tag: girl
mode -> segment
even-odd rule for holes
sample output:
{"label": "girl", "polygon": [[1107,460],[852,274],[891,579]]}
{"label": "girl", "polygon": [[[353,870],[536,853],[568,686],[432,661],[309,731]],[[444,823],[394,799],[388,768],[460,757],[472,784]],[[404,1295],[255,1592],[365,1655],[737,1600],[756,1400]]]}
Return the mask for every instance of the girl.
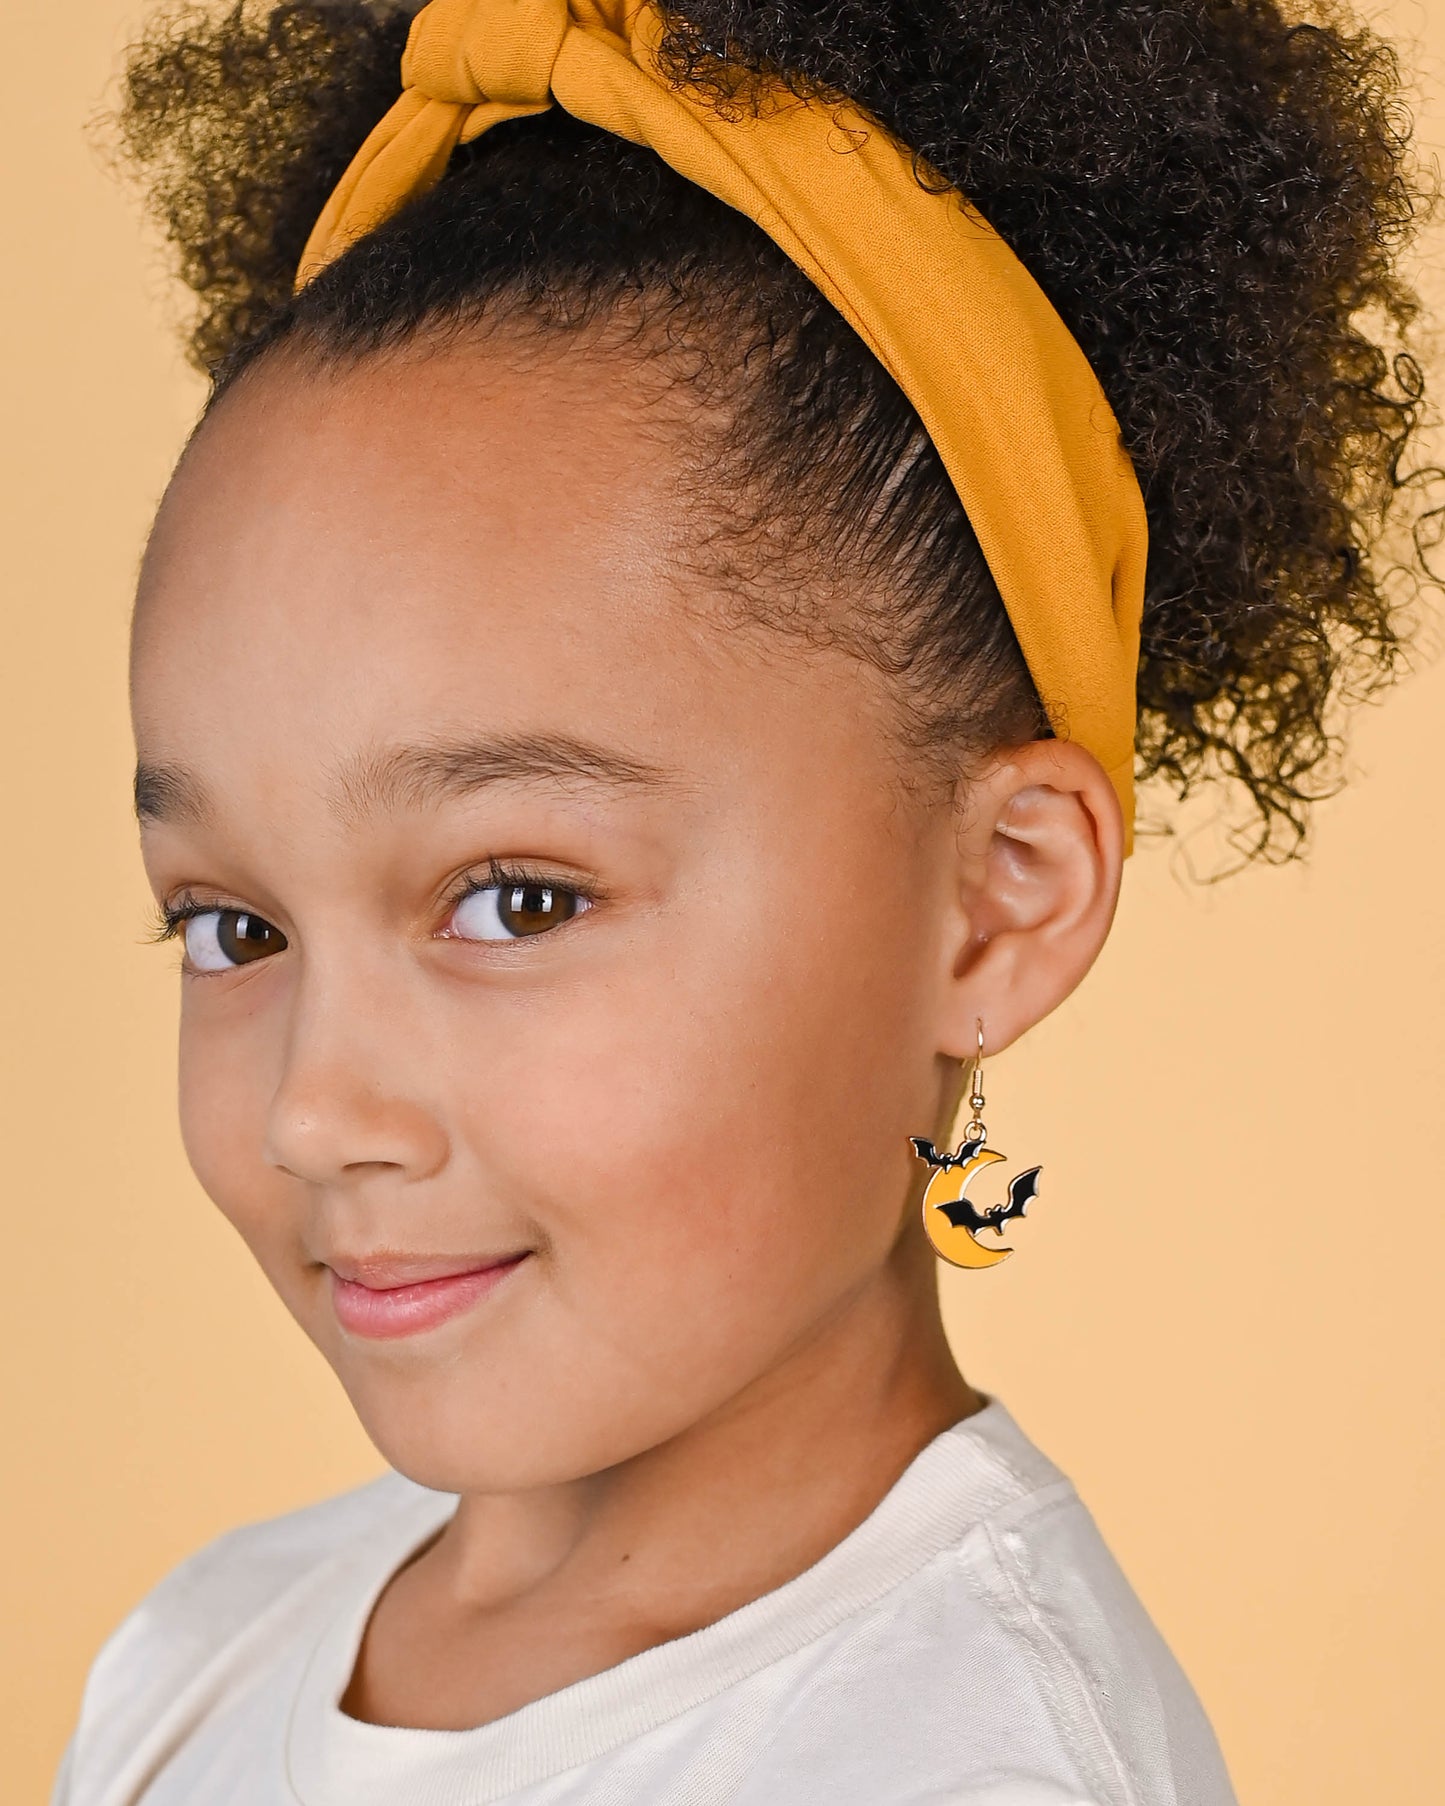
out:
{"label": "girl", "polygon": [[1132,828],[1133,776],[1226,777],[1251,801],[1256,854],[1290,853],[1327,771],[1335,698],[1390,672],[1397,640],[1376,548],[1421,394],[1398,343],[1414,304],[1391,266],[1413,207],[1387,52],[1345,24],[1301,28],[1270,4],[709,6],[662,12],[638,0],[435,0],[415,17],[384,5],[263,3],[164,18],[132,58],[123,127],[201,303],[193,344],[214,388],[162,504],[143,565],[132,646],[138,813],[163,934],[183,945],[182,1129],[196,1173],[339,1377],[392,1471],[354,1492],[220,1538],[158,1585],[98,1654],[54,1794],[58,1806],[445,1806],[676,1802],[692,1806],[1228,1806],[1234,1795],[1207,1718],[1067,1477],[952,1360],[937,1310],[936,1257],[977,1269],[1006,1258],[1042,1179],[1020,1163],[994,1193],[985,1064],[1072,992],[1107,937]]}

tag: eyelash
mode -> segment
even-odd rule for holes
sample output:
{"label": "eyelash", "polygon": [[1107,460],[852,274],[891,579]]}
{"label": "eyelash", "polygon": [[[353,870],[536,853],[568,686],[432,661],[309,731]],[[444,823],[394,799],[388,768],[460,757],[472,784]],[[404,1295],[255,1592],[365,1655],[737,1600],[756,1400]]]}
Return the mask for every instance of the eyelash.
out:
{"label": "eyelash", "polygon": [[147,929],[145,938],[151,943],[164,943],[177,937],[181,932],[186,921],[208,910],[221,908],[219,904],[202,904],[192,899],[189,893],[184,893],[176,904],[161,904],[157,906]]}
{"label": "eyelash", "polygon": [[[600,887],[561,882],[551,875],[525,863],[509,864],[490,857],[485,866],[485,879],[477,872],[471,872],[447,895],[446,904],[449,914],[468,896],[495,888],[538,886],[565,891],[593,904],[603,899],[605,894]],[[175,903],[158,905],[145,939],[153,943],[163,943],[179,938],[188,920],[210,913],[240,907],[216,901],[203,901],[184,891]]]}
{"label": "eyelash", "polygon": [[448,897],[448,907],[453,910],[467,897],[489,889],[536,886],[563,891],[583,899],[590,904],[603,900],[605,894],[601,888],[561,881],[549,873],[525,864],[510,865],[490,857],[485,866],[485,882],[476,873],[468,873]]}

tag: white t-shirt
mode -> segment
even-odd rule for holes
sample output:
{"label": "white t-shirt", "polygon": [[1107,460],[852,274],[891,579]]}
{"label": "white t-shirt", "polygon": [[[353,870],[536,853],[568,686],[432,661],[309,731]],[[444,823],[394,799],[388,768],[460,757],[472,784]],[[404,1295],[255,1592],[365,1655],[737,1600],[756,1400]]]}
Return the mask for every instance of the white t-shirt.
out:
{"label": "white t-shirt", "polygon": [[111,1635],[94,1662],[51,1806],[640,1806],[1238,1806],[1214,1735],[1193,1689],[1120,1569],[1070,1480],[1038,1449],[995,1395],[981,1409],[930,1442],[864,1522],[806,1572],[711,1625],[648,1650],[481,1727],[460,1731],[374,1726],[339,1711],[371,1609],[387,1580],[452,1514],[456,1496],[426,1489],[393,1472],[337,1497],[221,1536],[170,1572]]}

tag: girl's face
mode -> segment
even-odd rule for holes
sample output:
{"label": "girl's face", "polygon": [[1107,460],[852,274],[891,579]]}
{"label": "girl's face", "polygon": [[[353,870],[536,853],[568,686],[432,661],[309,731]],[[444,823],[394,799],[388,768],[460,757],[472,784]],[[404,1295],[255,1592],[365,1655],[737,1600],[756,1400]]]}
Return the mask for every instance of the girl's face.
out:
{"label": "girl's face", "polygon": [[[961,938],[948,800],[925,804],[898,782],[886,681],[840,653],[724,623],[725,599],[680,572],[690,529],[669,434],[635,402],[636,376],[625,362],[557,352],[520,373],[504,353],[475,346],[372,361],[342,376],[259,365],[225,398],[183,459],[148,550],[135,631],[133,689],[146,865],[163,906],[187,909],[180,1076],[183,1137],[199,1178],[332,1365],[384,1456],[423,1483],[465,1491],[572,1477],[618,1463],[722,1409],[875,1286],[914,1269],[908,1200],[927,1175],[906,1137],[933,1131],[954,1064],[937,1054],[936,994]],[[482,1267],[480,1279],[378,1300],[379,1288]]]}

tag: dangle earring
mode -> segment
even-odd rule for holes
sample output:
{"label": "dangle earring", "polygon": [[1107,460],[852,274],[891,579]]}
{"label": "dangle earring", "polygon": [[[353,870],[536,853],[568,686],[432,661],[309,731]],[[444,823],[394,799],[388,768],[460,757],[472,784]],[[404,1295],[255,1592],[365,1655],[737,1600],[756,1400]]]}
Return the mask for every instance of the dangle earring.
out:
{"label": "dangle earring", "polygon": [[938,1153],[930,1140],[914,1136],[909,1138],[918,1156],[936,1168],[924,1193],[922,1210],[925,1232],[936,1253],[952,1265],[968,1268],[990,1267],[1007,1258],[1013,1248],[987,1248],[976,1239],[977,1230],[992,1229],[1001,1237],[1007,1220],[1025,1215],[1028,1203],[1038,1192],[1039,1165],[1018,1173],[1009,1183],[1007,1202],[979,1210],[964,1196],[971,1181],[986,1165],[1003,1161],[1005,1156],[986,1147],[987,1130],[982,1117],[985,1104],[982,1080],[984,1043],[982,1018],[977,1019],[977,1050],[973,1063],[969,1103],[971,1112],[956,1153]]}

